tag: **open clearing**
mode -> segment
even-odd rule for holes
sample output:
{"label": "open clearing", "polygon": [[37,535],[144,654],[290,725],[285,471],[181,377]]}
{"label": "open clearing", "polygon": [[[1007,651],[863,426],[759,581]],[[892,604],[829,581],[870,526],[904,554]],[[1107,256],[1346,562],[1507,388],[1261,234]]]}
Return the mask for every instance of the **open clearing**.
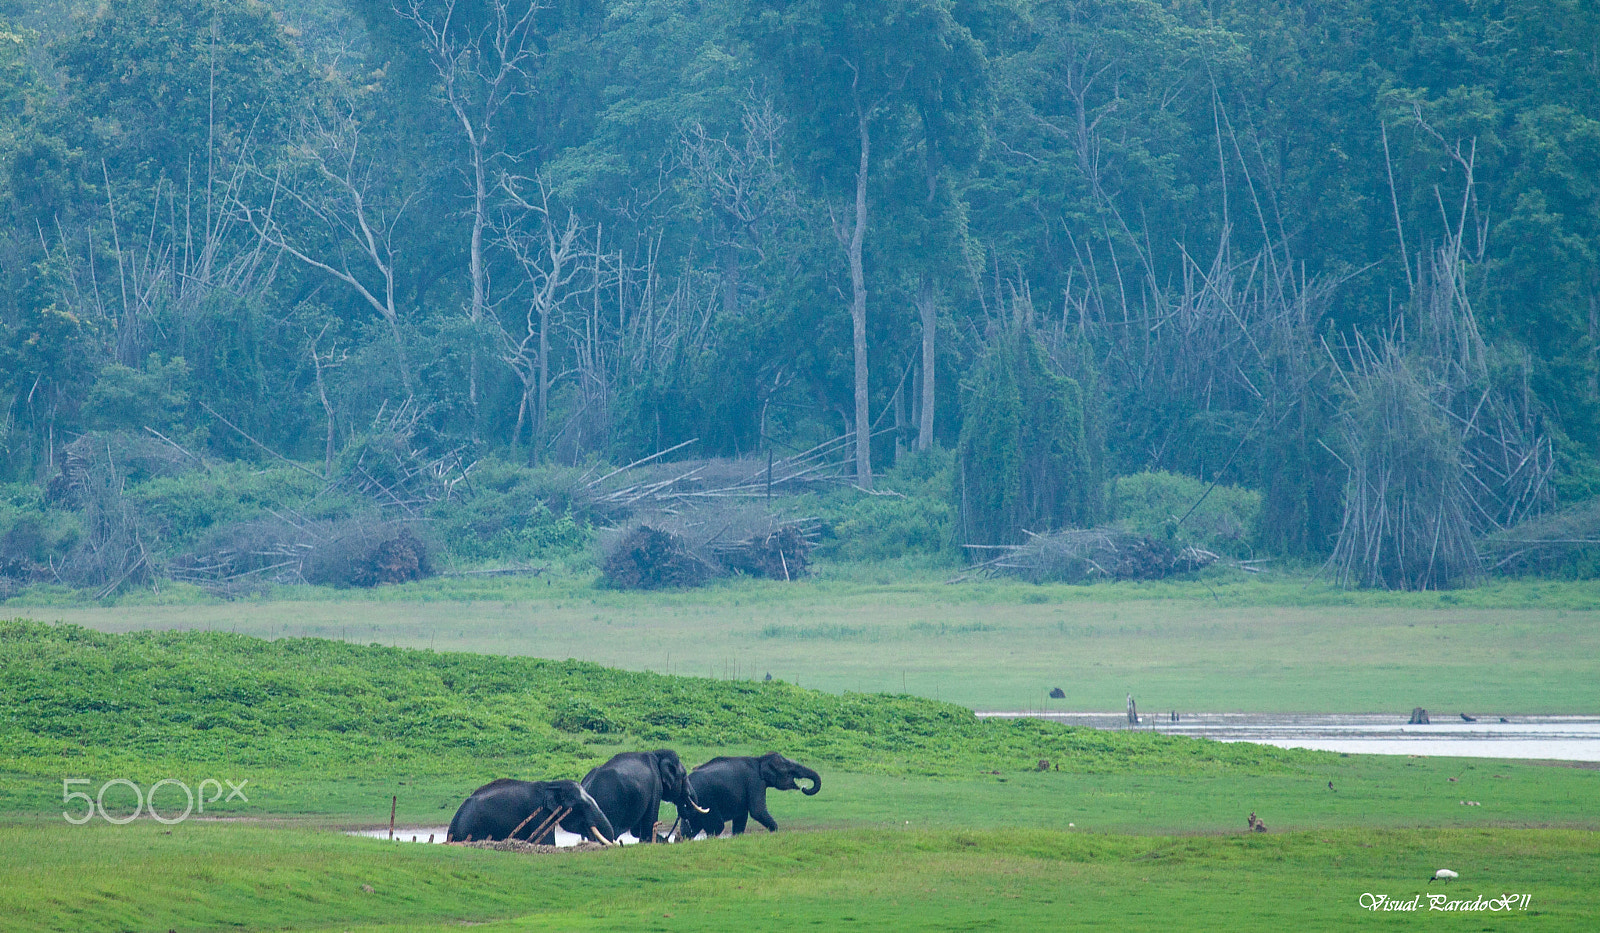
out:
{"label": "open clearing", "polygon": [[[818,579],[791,584],[749,581],[671,594],[616,593],[563,577],[554,581],[439,581],[380,593],[180,605],[14,606],[6,611],[46,621],[67,621],[114,633],[145,629],[222,630],[264,637],[309,636],[441,650],[582,659],[625,669],[722,678],[776,678],[831,692],[906,692],[985,710],[1119,710],[1131,691],[1144,711],[1409,712],[1413,706],[1455,712],[1600,714],[1600,588],[1592,584],[1506,584],[1491,589],[1438,594],[1351,594],[1301,582],[1082,587],[984,583],[949,586],[935,579],[895,584]],[[1065,699],[1048,700],[1051,687],[1062,688]]]}

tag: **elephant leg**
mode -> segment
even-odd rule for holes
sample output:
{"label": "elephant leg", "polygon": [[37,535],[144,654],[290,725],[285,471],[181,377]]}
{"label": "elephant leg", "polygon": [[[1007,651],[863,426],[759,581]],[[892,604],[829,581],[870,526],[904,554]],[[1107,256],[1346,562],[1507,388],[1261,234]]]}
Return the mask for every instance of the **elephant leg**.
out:
{"label": "elephant leg", "polygon": [[725,827],[724,821],[708,817],[705,821],[700,824],[696,834],[700,831],[705,832],[707,838],[716,838],[720,837]]}
{"label": "elephant leg", "polygon": [[758,805],[758,807],[752,808],[751,815],[764,827],[770,832],[777,832],[777,823],[763,805]]}
{"label": "elephant leg", "polygon": [[767,808],[765,787],[753,797],[749,808],[750,814],[763,826],[770,832],[777,832],[777,825]]}
{"label": "elephant leg", "polygon": [[741,812],[732,820],[732,831],[734,835],[744,834],[746,828],[749,814],[746,812]]}
{"label": "elephant leg", "polygon": [[638,824],[631,830],[640,843],[652,843],[656,841],[655,826],[659,819],[660,803],[658,799],[651,802],[646,808]]}

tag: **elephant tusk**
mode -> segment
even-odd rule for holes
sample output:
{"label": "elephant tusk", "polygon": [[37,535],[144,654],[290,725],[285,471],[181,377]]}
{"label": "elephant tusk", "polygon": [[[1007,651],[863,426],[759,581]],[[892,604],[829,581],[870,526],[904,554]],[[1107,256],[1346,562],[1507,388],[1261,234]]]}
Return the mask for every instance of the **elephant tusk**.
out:
{"label": "elephant tusk", "polygon": [[691,801],[690,804],[691,808],[696,812],[702,815],[706,815],[712,812],[708,809],[701,806]]}
{"label": "elephant tusk", "polygon": [[607,838],[605,834],[599,831],[597,827],[591,825],[589,828],[591,833],[604,845],[609,846],[613,846],[619,844],[612,840]]}

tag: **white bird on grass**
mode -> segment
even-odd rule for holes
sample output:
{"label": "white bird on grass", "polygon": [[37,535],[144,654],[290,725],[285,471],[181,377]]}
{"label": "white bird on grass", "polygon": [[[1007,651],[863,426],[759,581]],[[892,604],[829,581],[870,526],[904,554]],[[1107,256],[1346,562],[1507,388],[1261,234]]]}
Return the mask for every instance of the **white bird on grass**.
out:
{"label": "white bird on grass", "polygon": [[1437,870],[1429,881],[1430,885],[1433,880],[1442,880],[1447,882],[1452,880],[1458,878],[1458,873],[1449,869],[1442,868]]}

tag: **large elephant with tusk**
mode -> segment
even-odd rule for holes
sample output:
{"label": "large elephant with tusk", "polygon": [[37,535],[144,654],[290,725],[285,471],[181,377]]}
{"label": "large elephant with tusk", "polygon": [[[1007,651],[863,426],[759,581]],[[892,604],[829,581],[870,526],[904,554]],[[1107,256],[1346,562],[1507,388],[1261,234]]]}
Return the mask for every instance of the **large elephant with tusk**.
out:
{"label": "large elephant with tusk", "polygon": [[616,833],[601,806],[579,783],[571,780],[534,782],[511,779],[498,779],[475,790],[458,809],[449,826],[446,837],[447,842],[494,841],[510,839],[552,841],[553,829],[558,823],[591,840],[607,845],[614,844]]}
{"label": "large elephant with tusk", "polygon": [[[655,828],[662,802],[670,802],[676,806],[680,819],[704,812],[690,786],[686,771],[677,753],[669,748],[654,751],[621,753],[589,772],[582,781],[582,786],[597,802],[618,832],[631,832],[641,842],[656,842]],[[563,822],[563,827],[576,832],[569,823]]]}
{"label": "large elephant with tusk", "polygon": [[[697,798],[709,812],[689,815],[686,820],[689,830],[684,835],[691,838],[702,831],[713,837],[720,835],[726,822],[731,820],[734,835],[744,833],[749,817],[753,817],[769,831],[777,831],[777,825],[766,807],[766,789],[791,790],[800,789],[807,797],[820,792],[820,777],[817,772],[776,752],[758,757],[718,757],[696,768],[689,774],[689,782]],[[811,787],[801,789],[796,780],[809,780]]]}

